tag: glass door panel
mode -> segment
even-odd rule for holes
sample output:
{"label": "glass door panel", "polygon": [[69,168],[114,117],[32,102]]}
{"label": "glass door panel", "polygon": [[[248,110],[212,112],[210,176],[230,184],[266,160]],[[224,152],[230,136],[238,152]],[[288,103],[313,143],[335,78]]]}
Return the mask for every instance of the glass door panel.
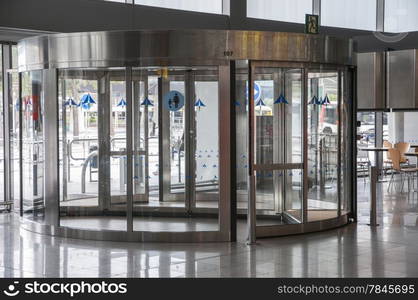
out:
{"label": "glass door panel", "polygon": [[24,216],[33,220],[42,221],[44,217],[43,179],[44,161],[43,143],[44,139],[43,128],[43,84],[42,71],[34,71],[22,73],[22,82],[21,91],[22,97],[21,104],[22,124],[21,122],[22,164],[22,189],[23,195],[22,204],[22,208]]}
{"label": "glass door panel", "polygon": [[256,198],[257,225],[276,225],[301,222],[302,214],[302,201],[303,197],[302,188],[303,175],[302,168],[302,69],[294,68],[284,68],[265,66],[261,63],[253,69],[254,86],[255,140]]}
{"label": "glass door panel", "polygon": [[134,231],[205,231],[218,229],[218,219],[212,215],[209,219],[193,215],[200,209],[217,209],[218,203],[218,94],[217,68],[211,68],[201,71],[175,67],[169,68],[146,68],[134,69],[132,78],[139,78],[143,81],[143,85],[139,84],[139,89],[140,117],[134,119],[134,130],[139,127],[139,142],[137,147],[144,153],[144,158],[145,187],[149,186],[143,202],[134,202]]}
{"label": "glass door panel", "polygon": [[110,115],[110,177],[111,205],[116,206],[121,209],[124,209],[126,205],[127,177],[126,132],[127,127],[126,123],[127,107],[126,91],[126,87],[123,73],[119,74],[115,72],[111,74],[110,87],[110,101],[109,105]]}
{"label": "glass door panel", "polygon": [[315,221],[337,217],[338,199],[339,198],[338,187],[339,177],[338,179],[339,127],[338,72],[334,71],[310,71],[308,74],[308,179],[308,221]]}
{"label": "glass door panel", "polygon": [[9,163],[10,167],[9,171],[10,181],[10,198],[14,203],[14,210],[17,211],[20,207],[20,157],[19,134],[20,130],[19,109],[19,76],[18,72],[13,71],[13,72],[8,73],[9,91],[9,126],[10,154]]}
{"label": "glass door panel", "polygon": [[195,183],[196,207],[201,208],[209,208],[217,210],[219,205],[219,106],[218,85],[218,77],[215,70],[213,70],[214,75],[201,75],[196,70],[194,83],[195,93],[195,127],[196,135],[194,153],[191,155],[195,157]]}

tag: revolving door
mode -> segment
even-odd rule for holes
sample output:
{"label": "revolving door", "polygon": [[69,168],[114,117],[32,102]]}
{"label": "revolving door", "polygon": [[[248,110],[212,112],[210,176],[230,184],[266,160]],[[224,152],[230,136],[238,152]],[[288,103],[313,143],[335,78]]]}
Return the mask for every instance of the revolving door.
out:
{"label": "revolving door", "polygon": [[23,40],[19,44],[19,99],[15,106],[19,129],[19,197],[23,228],[51,235],[98,240],[173,242],[231,241],[249,236],[266,237],[321,230],[347,224],[352,211],[353,185],[353,91],[352,42],[346,39],[324,36],[271,32],[197,30],[173,30],[95,32],[46,35]]}

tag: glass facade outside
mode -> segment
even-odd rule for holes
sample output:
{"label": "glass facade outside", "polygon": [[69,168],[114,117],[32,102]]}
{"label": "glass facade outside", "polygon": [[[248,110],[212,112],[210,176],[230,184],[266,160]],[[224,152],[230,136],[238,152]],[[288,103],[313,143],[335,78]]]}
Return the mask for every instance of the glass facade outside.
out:
{"label": "glass facade outside", "polygon": [[414,31],[418,30],[418,2],[414,0],[385,0],[385,7],[384,28],[385,32],[393,32],[393,33]]}
{"label": "glass facade outside", "polygon": [[376,0],[321,0],[321,14],[320,18],[322,26],[326,26],[346,28],[376,31],[376,10],[377,12]]}
{"label": "glass facade outside", "polygon": [[247,0],[247,17],[262,19],[274,20],[278,21],[300,23],[305,23],[305,14],[312,14],[312,0],[283,0],[279,1],[271,0]]}
{"label": "glass facade outside", "polygon": [[205,0],[134,0],[135,5],[136,4],[159,7],[173,9],[201,12],[205,13],[222,14],[223,12],[223,0],[213,0],[209,1]]}

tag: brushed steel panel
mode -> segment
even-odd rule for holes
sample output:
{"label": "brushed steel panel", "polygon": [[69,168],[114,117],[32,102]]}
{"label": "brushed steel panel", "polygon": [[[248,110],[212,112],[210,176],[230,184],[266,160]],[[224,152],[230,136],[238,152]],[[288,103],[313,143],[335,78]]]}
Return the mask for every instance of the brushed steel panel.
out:
{"label": "brushed steel panel", "polygon": [[372,110],[379,109],[383,109],[386,107],[384,85],[385,87],[385,73],[384,69],[385,59],[385,54],[373,52],[374,53],[357,53],[357,82],[358,104],[357,102],[358,109],[368,109]]}
{"label": "brushed steel panel", "polygon": [[162,30],[158,31],[144,30],[142,31],[120,31],[53,34],[25,39],[19,42],[18,48],[19,56],[18,61],[19,71],[23,71],[47,68],[88,68],[138,66],[169,65],[226,64],[228,60],[248,59],[259,60],[273,60],[344,64],[352,64],[352,54],[353,42],[349,39],[318,35],[309,35],[293,33],[250,31],[200,30]]}
{"label": "brushed steel panel", "polygon": [[387,52],[387,81],[388,85],[387,88],[388,108],[399,109],[412,109],[418,107],[417,103],[415,85],[416,87],[416,54],[417,50],[402,50],[400,51],[393,51]]}

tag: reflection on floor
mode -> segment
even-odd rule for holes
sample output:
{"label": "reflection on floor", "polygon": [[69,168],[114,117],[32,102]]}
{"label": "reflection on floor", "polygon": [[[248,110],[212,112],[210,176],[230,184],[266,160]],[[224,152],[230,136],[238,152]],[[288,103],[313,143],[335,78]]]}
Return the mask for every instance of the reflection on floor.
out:
{"label": "reflection on floor", "polygon": [[[388,182],[382,182],[377,184],[377,207],[378,223],[381,225],[397,225],[410,226],[414,227],[418,226],[418,193],[413,191],[412,186],[410,192],[407,192],[407,185],[405,182],[404,191],[400,191],[399,181],[395,181],[395,188],[388,191]],[[370,187],[368,178],[365,182],[362,178],[358,180],[357,188],[358,200],[358,219],[360,224],[368,224],[370,220]]]}
{"label": "reflection on floor", "polygon": [[0,214],[0,238],[3,242],[0,251],[0,276],[5,277],[386,277],[418,277],[418,227],[407,227],[396,225],[371,228],[366,225],[353,224],[341,228],[320,233],[259,240],[256,246],[248,246],[242,241],[235,243],[170,244],[166,243],[126,243],[104,242],[68,239],[40,235],[19,229],[18,217],[11,214]]}
{"label": "reflection on floor", "polygon": [[[192,231],[218,231],[218,220],[215,218],[211,219],[207,218],[174,218],[166,217],[168,218],[158,217],[134,217],[134,231],[173,231],[177,232]],[[126,217],[61,217],[60,221],[62,226],[90,230],[111,230],[126,231],[127,222]]]}
{"label": "reflection on floor", "polygon": [[328,231],[303,235],[258,240],[258,244],[254,246],[247,246],[243,239],[245,235],[245,226],[240,226],[239,241],[235,243],[170,244],[166,243],[127,243],[103,242],[69,239],[40,235],[19,229],[19,217],[12,214],[0,214],[0,238],[2,242],[0,249],[0,276],[5,277],[418,277],[418,193],[386,192],[386,183],[379,185],[378,194],[381,200],[379,207],[379,227],[367,227],[369,210],[369,186],[359,179],[358,190],[359,223]]}

